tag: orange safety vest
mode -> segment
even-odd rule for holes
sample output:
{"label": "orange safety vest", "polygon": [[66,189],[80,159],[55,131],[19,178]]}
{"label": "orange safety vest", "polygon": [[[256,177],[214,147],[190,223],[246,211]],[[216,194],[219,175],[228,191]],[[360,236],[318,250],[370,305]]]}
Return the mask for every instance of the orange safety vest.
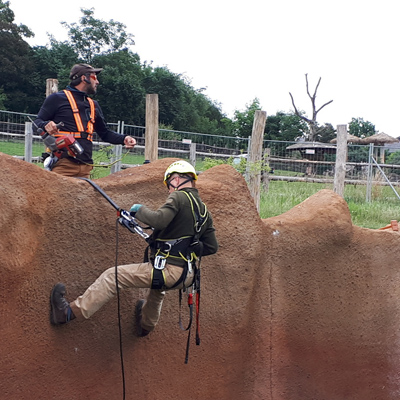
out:
{"label": "orange safety vest", "polygon": [[95,107],[94,102],[91,98],[87,97],[90,107],[90,118],[87,125],[86,129],[84,129],[77,105],[75,100],[72,94],[69,90],[63,90],[67,97],[72,109],[77,128],[80,132],[71,132],[59,131],[60,135],[53,135],[56,136],[61,136],[64,134],[69,134],[74,136],[74,138],[82,138],[81,134],[85,132],[88,134],[86,138],[90,141],[94,140],[93,139],[93,135],[95,116]]}

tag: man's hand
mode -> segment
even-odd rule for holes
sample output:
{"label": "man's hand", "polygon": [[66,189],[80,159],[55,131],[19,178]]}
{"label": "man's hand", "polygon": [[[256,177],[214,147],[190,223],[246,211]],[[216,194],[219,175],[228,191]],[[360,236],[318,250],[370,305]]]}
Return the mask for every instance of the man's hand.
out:
{"label": "man's hand", "polygon": [[132,148],[137,144],[135,139],[134,138],[130,136],[126,136],[124,140],[125,147],[128,148]]}
{"label": "man's hand", "polygon": [[52,135],[59,133],[58,127],[57,126],[54,121],[49,121],[45,126],[45,131]]}

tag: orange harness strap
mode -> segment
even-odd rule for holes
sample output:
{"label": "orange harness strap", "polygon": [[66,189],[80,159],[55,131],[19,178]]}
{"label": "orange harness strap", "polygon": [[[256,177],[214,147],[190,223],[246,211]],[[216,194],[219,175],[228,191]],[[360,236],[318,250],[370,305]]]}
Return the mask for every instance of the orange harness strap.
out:
{"label": "orange harness strap", "polygon": [[[93,140],[94,121],[95,115],[95,109],[94,102],[91,98],[87,97],[90,107],[90,119],[88,122],[86,130],[84,129],[77,105],[75,100],[71,92],[67,90],[63,90],[66,95],[72,109],[77,128],[80,132],[70,132],[60,131],[60,135],[64,134],[68,134],[72,135],[76,138],[82,138],[81,134],[86,131],[87,135],[87,139],[91,141]],[[54,135],[57,136],[59,135]]]}

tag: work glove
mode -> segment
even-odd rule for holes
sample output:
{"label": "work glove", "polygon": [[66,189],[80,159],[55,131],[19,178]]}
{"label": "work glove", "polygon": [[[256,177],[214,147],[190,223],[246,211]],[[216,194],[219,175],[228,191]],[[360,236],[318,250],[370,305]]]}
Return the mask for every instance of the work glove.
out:
{"label": "work glove", "polygon": [[136,212],[141,208],[139,207],[143,207],[142,206],[141,204],[136,204],[132,205],[132,206],[130,210],[130,215],[134,217],[135,217]]}

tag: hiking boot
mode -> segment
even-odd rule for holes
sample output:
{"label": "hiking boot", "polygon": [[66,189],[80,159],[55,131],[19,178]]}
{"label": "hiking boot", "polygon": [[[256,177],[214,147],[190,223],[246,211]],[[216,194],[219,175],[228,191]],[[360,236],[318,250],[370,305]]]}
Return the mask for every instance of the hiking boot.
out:
{"label": "hiking boot", "polygon": [[76,318],[73,313],[65,296],[66,291],[64,283],[57,283],[53,288],[51,293],[50,300],[51,309],[50,320],[51,324],[56,325],[64,324]]}
{"label": "hiking boot", "polygon": [[142,308],[145,302],[145,300],[141,299],[136,303],[135,312],[136,332],[136,333],[138,337],[142,337],[146,336],[151,332],[141,327],[143,326],[141,325],[142,317]]}

